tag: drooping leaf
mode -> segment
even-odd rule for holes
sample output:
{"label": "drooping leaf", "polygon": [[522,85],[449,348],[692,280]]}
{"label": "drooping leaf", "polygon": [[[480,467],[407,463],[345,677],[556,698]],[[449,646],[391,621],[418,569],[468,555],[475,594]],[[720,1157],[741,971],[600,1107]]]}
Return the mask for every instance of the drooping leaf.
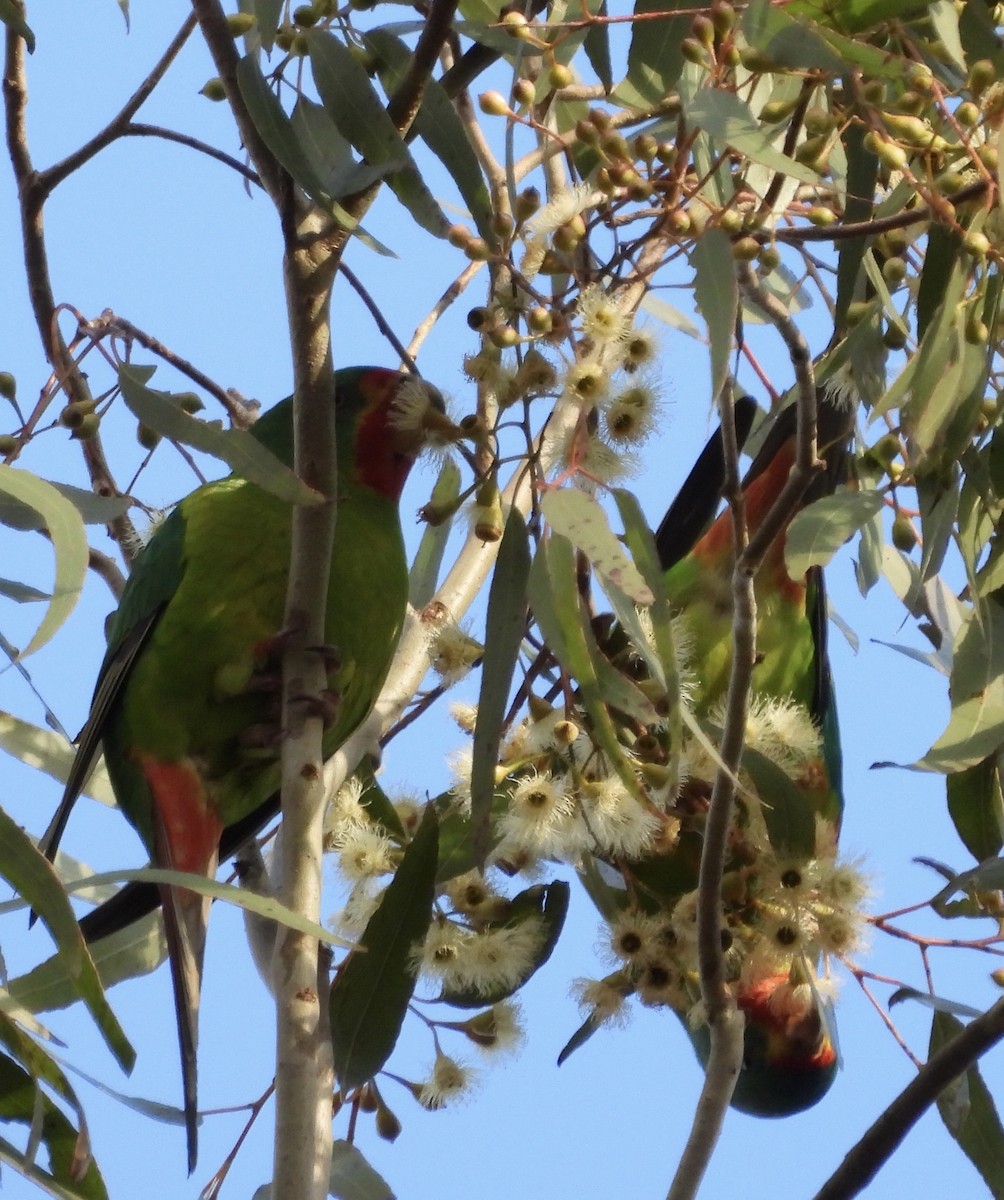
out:
{"label": "drooping leaf", "polygon": [[1004,847],[1002,832],[1004,828],[1004,808],[997,755],[992,755],[969,769],[949,775],[946,779],[948,810],[959,837],[977,860],[981,861],[999,854]]}
{"label": "drooping leaf", "polygon": [[340,1200],[396,1200],[388,1184],[370,1164],[356,1145],[342,1139],[336,1139],[333,1144],[328,1186],[328,1194]]}
{"label": "drooping leaf", "polygon": [[961,1017],[974,1018],[981,1015],[980,1009],[921,991],[909,986],[900,986],[887,998],[887,1005],[890,1009],[898,1004],[910,1001],[918,1003],[933,1010],[937,1013],[945,1013]]}
{"label": "drooping leaf", "polygon": [[[659,103],[673,88],[679,78],[684,62],[680,47],[681,40],[689,34],[691,22],[690,9],[683,0],[635,0],[631,42],[629,47],[626,79],[614,90],[613,97],[618,104],[644,109]],[[681,16],[672,15],[678,10],[684,10]]]}
{"label": "drooping leaf", "polygon": [[23,38],[29,53],[33,53],[35,46],[35,36],[18,9],[10,0],[0,0],[0,20],[14,33]]}
{"label": "drooping leaf", "polygon": [[[410,570],[409,581],[409,602],[417,609],[424,607],[432,598],[438,586],[439,574],[453,522],[452,516],[436,524],[427,524]],[[460,493],[461,477],[459,467],[449,458],[444,464],[431,494],[429,503],[432,508],[444,511],[454,505]]]}
{"label": "drooping leaf", "polygon": [[89,557],[85,528],[78,510],[51,485],[31,473],[12,466],[0,464],[0,493],[36,512],[52,543],[55,565],[54,584],[42,620],[28,644],[21,652],[21,657],[26,657],[46,644],[62,626],[75,607],[84,583]]}
{"label": "drooping leaf", "polygon": [[119,381],[126,404],[141,422],[164,436],[191,446],[224,461],[237,474],[290,504],[317,504],[322,498],[300,480],[292,470],[273,455],[260,441],[247,431],[235,429],[224,430],[187,414],[165,393],[146,387],[148,371],[122,363],[119,369]]}
{"label": "drooping leaf", "polygon": [[796,784],[780,766],[748,747],[744,750],[741,762],[742,769],[749,775],[763,806],[763,815],[771,845],[778,856],[789,856],[806,860],[815,856],[816,832],[815,810],[805,791]]}
{"label": "drooping leaf", "polygon": [[565,881],[555,881],[544,885],[533,885],[513,899],[508,917],[501,927],[512,928],[531,920],[540,924],[540,942],[518,977],[490,988],[474,987],[467,989],[444,988],[439,1000],[454,1006],[464,1008],[479,1008],[501,1002],[514,994],[549,960],[562,928],[567,914],[570,889]]}
{"label": "drooping leaf", "polygon": [[495,775],[507,704],[521,644],[526,631],[527,613],[526,581],[530,565],[530,553],[526,525],[519,510],[513,507],[508,514],[489,593],[484,656],[474,737],[471,779],[471,825],[475,860],[483,866],[490,848],[492,803],[495,791]]}
{"label": "drooping leaf", "polygon": [[[53,481],[48,481],[55,490],[75,507],[84,523],[102,525],[108,524],[125,514],[130,506],[130,501],[127,497],[98,495],[92,491]],[[38,511],[8,495],[0,495],[0,523],[19,530],[39,530],[44,528],[44,521]]]}
{"label": "drooping leaf", "polygon": [[[492,244],[496,237],[492,228],[492,208],[484,175],[459,116],[444,88],[436,79],[429,79],[426,83],[421,106],[415,121],[415,131],[451,175],[472,217],[480,235]],[[389,94],[404,77],[413,55],[407,45],[386,30],[376,29],[366,34],[366,44],[375,51],[379,64],[387,63],[387,77],[381,70],[381,78]]]}
{"label": "drooping leaf", "polygon": [[711,396],[718,398],[728,378],[729,360],[735,333],[739,301],[738,283],[728,237],[719,229],[713,229],[704,233],[698,240],[692,256],[692,262],[695,269],[695,299],[708,328],[711,351]]}
{"label": "drooping leaf", "polygon": [[[168,956],[160,913],[152,913],[116,933],[93,944],[91,954],[103,987],[108,988],[120,982],[147,974],[156,969]],[[14,999],[32,1012],[45,1012],[65,1008],[79,1000],[79,994],[68,974],[65,962],[58,954],[21,976],[9,982],[9,992]]]}
{"label": "drooping leaf", "polygon": [[877,492],[842,492],[818,499],[796,514],[789,527],[785,545],[785,561],[792,578],[800,578],[811,566],[826,566],[837,552],[853,535],[884,509],[884,498]]}
{"label": "drooping leaf", "polygon": [[[610,92],[613,86],[613,82],[608,27],[603,21],[589,25],[583,45],[589,62],[606,92]],[[597,9],[597,15],[605,18],[608,12],[606,0],[602,0]]]}
{"label": "drooping leaf", "polygon": [[540,502],[541,511],[553,530],[567,538],[583,553],[598,573],[639,604],[646,605],[653,603],[653,594],[622,545],[612,531],[606,514],[596,499],[578,488],[567,487],[552,489],[546,492]]}
{"label": "drooping leaf", "polygon": [[733,92],[706,87],[699,91],[685,109],[689,121],[705,130],[723,147],[728,146],[753,160],[800,182],[815,183],[819,180],[816,172],[777,149],[746,103]]}
{"label": "drooping leaf", "polygon": [[[25,721],[9,713],[0,712],[0,748],[18,760],[44,772],[61,783],[65,782],[76,752],[63,736]],[[103,762],[99,761],[98,765],[92,772],[84,792],[104,805],[114,806],[116,802]]]}
{"label": "drooping leaf", "polygon": [[449,223],[418,170],[404,141],[390,117],[361,63],[345,44],[326,31],[312,31],[308,39],[310,60],[313,77],[325,109],[343,135],[363,156],[370,166],[388,166],[387,183],[418,224],[437,237],[444,237]]}
{"label": "drooping leaf", "polygon": [[96,1163],[86,1158],[86,1143],[81,1144],[81,1132],[25,1071],[8,1056],[0,1054],[0,1121],[24,1125],[37,1135],[49,1158],[49,1170],[44,1169],[20,1150],[5,1140],[0,1140],[0,1158],[12,1169],[51,1195],[68,1200],[107,1200],[107,1191]]}
{"label": "drooping leaf", "polygon": [[529,573],[528,594],[533,613],[547,644],[562,666],[576,682],[585,708],[593,724],[592,735],[598,746],[604,751],[618,777],[632,795],[640,798],[639,783],[621,745],[606,705],[597,673],[596,661],[600,656],[578,593],[574,551],[571,542],[559,535],[553,534],[540,543]]}
{"label": "drooping leaf", "polygon": [[415,984],[414,950],[426,936],[431,917],[438,852],[438,824],[433,806],[428,806],[418,829],[360,940],[367,952],[352,955],[335,977],[328,1000],[336,1077],[344,1092],[360,1085],[380,1071],[394,1049]]}
{"label": "drooping leaf", "polygon": [[[938,1108],[948,1130],[979,1173],[995,1200],[1004,1200],[1004,1131],[992,1096],[982,1078],[978,1066],[974,1065],[966,1071],[964,1080],[959,1080],[939,1096]],[[962,1024],[947,1012],[936,1012],[932,1024],[930,1051],[932,1055],[961,1033]]]}

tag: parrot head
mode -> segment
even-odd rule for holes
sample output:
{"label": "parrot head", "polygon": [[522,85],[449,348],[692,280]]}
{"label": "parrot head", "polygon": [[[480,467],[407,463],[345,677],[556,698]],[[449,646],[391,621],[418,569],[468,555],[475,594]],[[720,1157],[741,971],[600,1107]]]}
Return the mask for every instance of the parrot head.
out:
{"label": "parrot head", "polygon": [[[811,1108],[825,1096],[837,1076],[838,1057],[826,1008],[815,990],[807,986],[793,986],[789,974],[768,976],[740,991],[736,1001],[746,1017],[743,1062],[730,1105],[749,1115],[764,1117],[785,1117]],[[707,1026],[690,1032],[700,1061],[706,1066],[710,1045]]]}

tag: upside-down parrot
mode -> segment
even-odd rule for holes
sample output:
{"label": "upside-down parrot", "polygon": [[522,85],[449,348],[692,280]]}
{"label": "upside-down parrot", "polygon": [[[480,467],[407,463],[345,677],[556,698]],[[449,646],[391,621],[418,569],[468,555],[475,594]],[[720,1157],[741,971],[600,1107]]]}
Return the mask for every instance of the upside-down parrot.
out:
{"label": "upside-down parrot", "polygon": [[[754,697],[785,702],[790,698],[808,712],[821,737],[821,748],[803,768],[796,784],[812,814],[827,823],[835,843],[842,810],[840,745],[827,650],[827,612],[822,570],[814,566],[803,579],[789,576],[783,551],[789,522],[785,522],[771,543],[753,582],[756,601],[756,653],[751,690]],[[695,680],[691,704],[695,717],[706,719],[725,698],[732,661],[732,622],[733,524],[730,509],[712,519],[720,501],[724,472],[720,434],[711,440],[657,531],[656,540],[670,602],[684,619]],[[738,987],[737,1002],[747,1018],[744,1064],[731,1102],[737,1109],[761,1116],[784,1116],[814,1105],[830,1087],[837,1070],[837,1053],[816,993],[805,1003],[791,1003],[788,973],[766,974]],[[742,482],[747,529],[752,537],[787,483],[795,458],[797,409],[793,404],[780,412]],[[831,491],[847,477],[848,443],[853,427],[853,409],[823,387],[818,390],[817,444],[820,463],[816,475],[797,503],[798,510]],[[736,404],[736,428],[741,446],[756,410],[748,398]],[[707,1028],[690,1031],[701,1058],[707,1058]]]}
{"label": "upside-down parrot", "polygon": [[[154,865],[213,877],[221,856],[227,857],[278,811],[279,759],[277,672],[291,549],[291,507],[236,475],[200,487],[177,505],[137,557],[112,624],[91,710],[60,808],[43,843],[52,854],[70,809],[102,748],[118,803],[141,837]],[[398,402],[404,389],[424,389],[425,402],[442,411],[440,394],[415,378],[378,367],[342,369],[335,374],[338,503],[325,628],[334,711],[322,737],[325,756],[331,755],[370,712],[386,676],[405,616],[408,580],[398,503],[408,473],[426,437],[419,424],[398,419]],[[189,1170],[194,1169],[197,1149],[196,1043],[199,995],[209,900],[185,889],[129,886],[81,922],[89,941],[112,932],[163,902],[181,1049]],[[264,414],[251,431],[277,458],[293,465],[292,401],[288,398]]]}

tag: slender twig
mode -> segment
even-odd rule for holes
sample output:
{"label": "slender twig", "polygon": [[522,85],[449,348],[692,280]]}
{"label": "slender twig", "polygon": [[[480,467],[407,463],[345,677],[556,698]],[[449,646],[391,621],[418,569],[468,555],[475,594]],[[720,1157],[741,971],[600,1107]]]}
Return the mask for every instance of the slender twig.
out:
{"label": "slender twig", "polygon": [[668,1194],[668,1200],[690,1200],[695,1196],[715,1148],[742,1063],[744,1021],[727,986],[721,935],[721,886],[728,850],[737,775],[744,742],[756,641],[756,606],[752,573],[743,559],[748,543],[745,508],[738,467],[739,453],[730,395],[722,395],[719,406],[725,466],[724,494],[731,510],[735,564],[732,582],[733,612],[733,652],[724,725],[719,750],[721,762],[715,778],[704,830],[698,885],[697,916],[697,952],[701,994],[710,1035],[710,1049],[705,1078],[690,1133]]}
{"label": "slender twig", "polygon": [[236,397],[232,391],[225,389],[188,360],[179,355],[154,337],[110,310],[105,310],[99,318],[81,321],[81,331],[92,337],[119,336],[129,341],[135,341],[161,358],[212,395],[223,405],[234,424],[239,428],[247,428],[251,423],[250,414],[246,403]]}
{"label": "slender twig", "polygon": [[814,1200],[847,1200],[861,1193],[891,1156],[911,1129],[947,1086],[1004,1037],[1004,998],[963,1029],[956,1037],[934,1054],[916,1076],[891,1103],[845,1157],[841,1165],[816,1193]]}
{"label": "slender twig", "polygon": [[[31,158],[26,121],[28,99],[24,40],[8,26],[5,35],[5,57],[3,83],[6,140],[18,192],[25,270],[32,310],[43,348],[58,386],[63,388],[70,402],[84,403],[91,398],[87,382],[60,332],[44,234],[43,212],[45,196]],[[103,496],[119,494],[97,436],[80,442],[92,489]],[[136,544],[135,530],[128,516],[123,513],[109,524],[112,534],[128,558],[128,548]],[[24,7],[20,0],[13,0],[15,11],[23,17]]]}
{"label": "slender twig", "polygon": [[120,111],[99,133],[63,159],[38,174],[37,185],[43,198],[47,197],[56,186],[126,132],[132,118],[158,85],[196,27],[195,14],[190,14],[183,23],[180,29],[152,70],[142,82]]}
{"label": "slender twig", "polygon": [[132,122],[122,130],[122,136],[158,138],[179,144],[212,158],[242,175],[248,182],[256,186],[261,186],[257,173],[240,160],[210,145],[191,135],[167,128],[146,123]]}
{"label": "slender twig", "polygon": [[412,354],[406,349],[359,277],[343,261],[340,268],[340,273],[355,291],[369,312],[381,334],[388,340],[402,362],[411,371],[417,374],[418,369]]}

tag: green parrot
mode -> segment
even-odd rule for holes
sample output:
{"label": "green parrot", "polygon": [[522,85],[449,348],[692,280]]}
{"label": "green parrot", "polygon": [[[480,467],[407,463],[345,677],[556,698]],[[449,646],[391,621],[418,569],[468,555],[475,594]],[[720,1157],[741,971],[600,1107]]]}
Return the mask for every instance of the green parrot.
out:
{"label": "green parrot", "polygon": [[[787,523],[771,544],[755,579],[757,659],[753,669],[752,692],[758,699],[794,701],[808,712],[821,735],[822,751],[803,767],[796,784],[815,815],[829,823],[835,843],[843,807],[839,736],[827,651],[827,612],[822,570],[813,567],[804,578],[791,578],[784,562]],[[695,716],[704,720],[726,696],[732,659],[732,518],[728,509],[715,519],[725,473],[720,435],[710,442],[657,531],[656,540],[670,602],[684,617],[696,678],[692,706]],[[812,1106],[827,1092],[837,1073],[837,1052],[817,994],[806,1004],[783,1003],[790,973],[768,974],[740,987],[736,1000],[746,1014],[745,1059],[732,1102],[739,1110],[762,1116],[784,1116]],[[783,489],[795,460],[796,408],[791,405],[778,415],[742,483],[748,529],[753,535]],[[822,466],[799,502],[799,509],[831,491],[847,478],[848,442],[853,429],[853,410],[822,387],[818,392],[817,442]],[[753,416],[752,400],[739,400],[736,411],[737,434],[742,445]],[[707,1058],[707,1028],[690,1031],[701,1059]]]}
{"label": "green parrot", "polygon": [[[102,748],[118,803],[141,837],[154,865],[213,877],[221,856],[229,856],[279,810],[278,666],[291,545],[291,506],[235,475],[201,487],[179,503],[137,557],[113,622],[92,705],[60,807],[42,844],[53,854],[74,801]],[[337,524],[331,563],[325,638],[334,653],[329,685],[335,700],[322,745],[329,757],[367,716],[386,677],[405,615],[408,580],[398,503],[407,475],[426,438],[420,421],[401,419],[400,400],[408,388],[427,406],[444,411],[439,392],[412,377],[372,366],[340,370],[335,375],[338,475]],[[80,922],[89,941],[110,933],[163,903],[179,1031],[190,1173],[197,1155],[196,1043],[198,1006],[209,900],[185,889],[132,885]],[[263,415],[251,430],[280,460],[293,465],[292,401],[288,398]]]}

